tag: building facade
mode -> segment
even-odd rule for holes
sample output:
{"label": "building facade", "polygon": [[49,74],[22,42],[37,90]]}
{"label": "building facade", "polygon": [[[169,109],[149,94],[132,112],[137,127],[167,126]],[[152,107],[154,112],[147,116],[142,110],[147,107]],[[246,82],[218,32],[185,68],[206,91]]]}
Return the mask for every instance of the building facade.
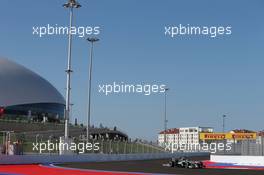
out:
{"label": "building facade", "polygon": [[213,128],[211,127],[202,127],[196,126],[198,127],[186,127],[178,128],[168,129],[165,135],[165,131],[161,131],[158,135],[158,142],[159,146],[164,146],[164,137],[166,134],[166,144],[175,144],[180,145],[195,144],[199,144],[201,141],[199,137],[199,134],[202,133],[208,133],[213,132]]}

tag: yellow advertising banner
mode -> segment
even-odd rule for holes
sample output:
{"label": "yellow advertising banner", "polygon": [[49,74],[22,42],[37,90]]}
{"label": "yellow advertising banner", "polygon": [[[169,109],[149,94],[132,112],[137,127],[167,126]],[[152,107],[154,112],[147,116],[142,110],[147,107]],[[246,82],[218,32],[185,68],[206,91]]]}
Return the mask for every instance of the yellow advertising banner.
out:
{"label": "yellow advertising banner", "polygon": [[252,139],[256,139],[256,133],[200,133],[200,140],[226,140],[224,139],[229,140],[243,140]]}
{"label": "yellow advertising banner", "polygon": [[256,135],[258,134],[254,133],[228,133],[228,139],[239,140],[254,139],[256,139]]}
{"label": "yellow advertising banner", "polygon": [[222,140],[226,139],[226,133],[200,133],[200,140]]}

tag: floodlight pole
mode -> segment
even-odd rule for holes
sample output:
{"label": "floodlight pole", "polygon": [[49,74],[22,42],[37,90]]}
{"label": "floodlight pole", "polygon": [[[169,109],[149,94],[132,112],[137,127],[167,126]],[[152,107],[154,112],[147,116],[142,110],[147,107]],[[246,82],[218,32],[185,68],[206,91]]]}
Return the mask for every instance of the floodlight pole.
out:
{"label": "floodlight pole", "polygon": [[70,104],[70,100],[71,82],[71,75],[72,71],[71,66],[72,46],[72,36],[71,32],[73,15],[73,8],[78,8],[82,6],[77,2],[74,0],[69,0],[68,3],[64,4],[63,7],[71,9],[70,10],[70,22],[68,32],[68,52],[67,67],[66,74],[67,72],[67,77],[66,94],[66,104],[64,116],[65,120],[65,138],[66,140],[69,136],[69,124]]}
{"label": "floodlight pole", "polygon": [[[223,119],[223,121],[222,128],[223,126],[222,130],[223,134],[225,131],[225,118],[228,116],[224,115],[222,117]],[[226,153],[226,146],[224,146],[224,153]],[[224,145],[226,145],[226,140],[227,142],[226,138],[224,141]]]}
{"label": "floodlight pole", "polygon": [[225,130],[225,121],[226,115],[221,116],[223,117],[223,124],[222,125],[223,129],[222,130],[224,134]]}
{"label": "floodlight pole", "polygon": [[87,118],[87,125],[86,132],[87,130],[86,137],[88,143],[89,140],[89,135],[91,116],[90,117],[91,109],[91,92],[92,76],[92,72],[93,56],[93,52],[94,42],[100,41],[98,40],[100,39],[93,37],[89,38],[87,38],[87,41],[91,43],[90,53],[90,57],[89,72],[88,89],[88,101]]}
{"label": "floodlight pole", "polygon": [[166,136],[167,138],[167,121],[168,123],[167,118],[167,92],[169,89],[170,88],[165,88],[165,90],[164,94],[165,92],[164,97],[164,147],[166,147],[167,140]]}

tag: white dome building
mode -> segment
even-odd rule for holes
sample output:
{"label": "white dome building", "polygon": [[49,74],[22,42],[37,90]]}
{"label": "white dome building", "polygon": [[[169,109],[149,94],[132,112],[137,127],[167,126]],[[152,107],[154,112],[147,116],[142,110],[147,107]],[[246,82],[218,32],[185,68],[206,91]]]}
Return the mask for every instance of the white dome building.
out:
{"label": "white dome building", "polygon": [[2,118],[5,117],[10,119],[25,118],[33,120],[42,120],[44,116],[50,121],[54,121],[63,120],[63,117],[65,105],[65,101],[62,95],[46,80],[35,73],[24,67],[20,65],[9,60],[0,58],[0,114]]}

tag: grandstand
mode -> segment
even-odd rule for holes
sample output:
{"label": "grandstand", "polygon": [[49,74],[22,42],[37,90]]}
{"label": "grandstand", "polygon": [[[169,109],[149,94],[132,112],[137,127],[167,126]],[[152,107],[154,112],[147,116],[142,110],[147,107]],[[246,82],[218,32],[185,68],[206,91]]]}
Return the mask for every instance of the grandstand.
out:
{"label": "grandstand", "polygon": [[[23,143],[24,147],[24,152],[33,153],[32,148],[32,143],[41,142],[47,142],[48,140],[52,142],[58,142],[59,138],[64,134],[64,125],[59,123],[49,123],[31,122],[12,120],[6,120],[0,119],[0,131],[11,131],[11,142],[19,141]],[[100,143],[100,150],[96,153],[115,154],[142,153],[151,153],[164,152],[163,149],[151,143],[144,142],[138,139],[134,140],[129,139],[126,133],[122,132],[117,127],[111,128],[104,127],[91,127],[90,132],[92,137],[90,141]],[[74,142],[86,142],[86,128],[82,125],[70,125],[70,137],[73,138]],[[3,135],[0,135],[0,145],[4,143],[1,142],[3,137]]]}
{"label": "grandstand", "polygon": [[[13,131],[15,136],[24,135],[26,138],[26,140],[34,140],[36,136],[40,137],[44,140],[52,138],[57,139],[61,136],[63,135],[64,129],[64,124],[62,123],[52,123],[30,122],[23,121],[9,120],[2,120],[4,119],[0,120],[0,131]],[[112,129],[105,127],[98,128],[94,127],[91,127],[90,130],[91,135],[93,139],[97,139],[114,140],[114,139],[121,140],[128,140],[128,135],[123,132],[120,131],[115,127]],[[70,136],[72,137],[76,137],[85,136],[86,132],[86,127],[85,127],[81,125],[70,125]]]}

